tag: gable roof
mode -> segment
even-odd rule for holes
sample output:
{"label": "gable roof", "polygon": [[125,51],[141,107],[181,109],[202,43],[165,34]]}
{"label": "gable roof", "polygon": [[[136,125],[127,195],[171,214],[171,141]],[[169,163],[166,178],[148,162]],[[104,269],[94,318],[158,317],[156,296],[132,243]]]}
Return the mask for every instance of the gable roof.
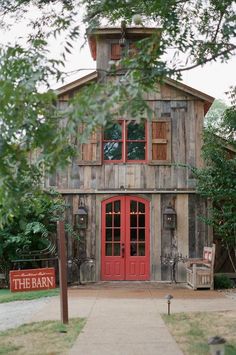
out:
{"label": "gable roof", "polygon": [[[169,78],[165,78],[164,80],[164,84],[166,84],[194,97],[203,101],[204,101],[204,109],[205,115],[214,101],[214,97],[213,97],[193,88],[181,82]],[[89,84],[89,83],[97,80],[98,76],[97,72],[95,71],[87,75],[62,86],[56,90],[58,92],[58,96],[60,99],[60,96],[68,94],[69,95],[74,91],[85,85]]]}
{"label": "gable roof", "polygon": [[96,71],[93,72],[76,80],[75,80],[56,89],[56,93],[57,92],[59,97],[62,95],[69,94],[76,89],[78,89],[83,86],[88,84],[91,82],[96,80],[98,76]]}

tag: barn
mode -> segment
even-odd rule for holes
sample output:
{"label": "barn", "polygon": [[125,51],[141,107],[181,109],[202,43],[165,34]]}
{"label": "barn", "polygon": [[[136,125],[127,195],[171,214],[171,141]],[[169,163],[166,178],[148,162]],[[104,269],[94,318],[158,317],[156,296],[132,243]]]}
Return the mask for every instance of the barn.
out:
{"label": "barn", "polygon": [[[54,187],[60,192],[71,207],[68,211],[67,219],[78,224],[80,241],[67,237],[69,280],[74,283],[78,276],[73,260],[80,264],[80,280],[84,282],[119,280],[167,281],[173,278],[172,262],[176,259],[176,281],[186,281],[185,267],[182,261],[182,257],[197,257],[202,255],[203,246],[212,244],[212,230],[199,217],[207,214],[207,201],[196,194],[196,182],[190,170],[182,166],[186,164],[197,167],[202,167],[201,151],[203,119],[215,98],[175,80],[166,78],[157,90],[146,95],[146,101],[153,111],[153,118],[139,124],[133,119],[121,117],[113,125],[93,133],[87,143],[78,144],[79,157],[64,171],[59,171],[45,180],[46,188]],[[83,77],[59,88],[58,93],[58,103],[65,108],[69,99],[85,85],[100,80],[108,68],[110,60],[119,60],[121,55],[121,28],[98,28],[89,34],[89,43],[92,57],[96,62],[97,71]],[[158,29],[141,27],[125,28],[126,45],[131,47],[140,39],[150,37]]]}

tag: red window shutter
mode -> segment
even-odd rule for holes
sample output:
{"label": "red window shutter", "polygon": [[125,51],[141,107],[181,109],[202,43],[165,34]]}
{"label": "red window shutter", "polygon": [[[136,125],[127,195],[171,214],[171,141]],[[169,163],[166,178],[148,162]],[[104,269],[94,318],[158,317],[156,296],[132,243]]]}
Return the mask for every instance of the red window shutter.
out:
{"label": "red window shutter", "polygon": [[88,138],[87,143],[79,144],[79,156],[77,161],[78,165],[101,165],[101,131],[99,130],[97,131],[92,133]]}
{"label": "red window shutter", "polygon": [[151,126],[151,163],[156,164],[169,163],[171,160],[171,122],[169,121],[153,121],[150,126]]}
{"label": "red window shutter", "polygon": [[114,43],[112,44],[111,45],[111,60],[119,60],[121,57],[121,47],[119,43]]}

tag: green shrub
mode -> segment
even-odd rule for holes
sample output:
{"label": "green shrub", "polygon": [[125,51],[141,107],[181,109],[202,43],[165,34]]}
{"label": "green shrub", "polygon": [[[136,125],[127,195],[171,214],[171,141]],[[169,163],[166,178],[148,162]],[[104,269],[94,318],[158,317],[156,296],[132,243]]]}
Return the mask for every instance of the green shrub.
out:
{"label": "green shrub", "polygon": [[223,275],[216,275],[214,278],[214,288],[217,289],[227,289],[232,288],[234,287],[234,283],[227,275],[221,274]]}
{"label": "green shrub", "polygon": [[[63,218],[66,210],[69,206],[65,202],[61,195],[55,191],[51,190],[47,192],[39,190],[37,191],[22,197],[19,214],[13,215],[11,221],[7,222],[0,227],[0,274],[4,274],[5,278],[5,284],[8,284],[9,272],[12,269],[17,269],[19,265],[13,260],[24,259],[21,255],[26,255],[30,256],[32,251],[38,251],[38,255],[42,251],[49,247],[52,240],[56,240],[56,222]],[[35,259],[36,260],[29,263],[23,261],[19,264],[21,268],[33,268],[42,267],[41,263]],[[78,239],[79,237],[74,229],[72,224],[67,223],[65,226],[67,233],[71,236]]]}

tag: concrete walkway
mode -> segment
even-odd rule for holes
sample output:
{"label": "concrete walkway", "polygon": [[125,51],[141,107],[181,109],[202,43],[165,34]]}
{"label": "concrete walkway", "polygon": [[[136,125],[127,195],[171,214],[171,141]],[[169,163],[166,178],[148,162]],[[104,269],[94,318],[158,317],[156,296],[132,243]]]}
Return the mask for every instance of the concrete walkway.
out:
{"label": "concrete walkway", "polygon": [[[115,283],[109,284],[104,283],[91,286],[81,287],[69,290],[69,317],[86,317],[87,321],[85,326],[69,353],[71,355],[154,355],[159,355],[164,353],[166,355],[178,355],[182,354],[175,341],[170,334],[161,317],[160,313],[166,313],[167,309],[167,304],[164,298],[166,294],[171,293],[174,297],[171,304],[171,312],[219,311],[228,310],[236,311],[236,297],[227,297],[222,293],[215,291],[193,291],[182,286],[164,285],[152,283],[131,283],[123,284]],[[50,302],[45,305],[44,309],[35,314],[31,321],[37,321],[47,319],[59,319],[60,315],[59,298],[53,298]]]}
{"label": "concrete walkway", "polygon": [[92,308],[83,332],[79,336],[70,353],[72,355],[80,354],[93,355],[139,355],[170,354],[180,355],[182,354],[173,338],[170,334],[161,317],[152,299],[102,299],[97,298]]}

